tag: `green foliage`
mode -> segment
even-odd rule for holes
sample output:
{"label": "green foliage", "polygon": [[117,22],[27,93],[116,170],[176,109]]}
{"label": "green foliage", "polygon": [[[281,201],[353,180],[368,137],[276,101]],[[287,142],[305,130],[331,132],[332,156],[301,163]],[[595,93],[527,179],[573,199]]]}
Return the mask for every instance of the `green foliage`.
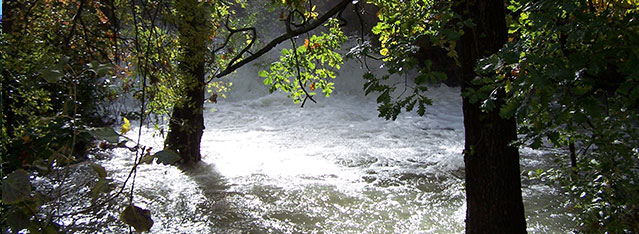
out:
{"label": "green foliage", "polygon": [[512,1],[508,8],[512,12],[509,17],[510,41],[498,54],[480,60],[476,70],[483,75],[472,82],[483,87],[476,90],[465,90],[465,95],[476,101],[481,101],[485,110],[494,108],[494,94],[501,88],[509,94],[505,105],[499,110],[502,117],[517,117],[519,132],[523,138],[517,143],[539,148],[546,139],[556,147],[563,147],[573,144],[580,146],[576,176],[568,185],[578,198],[577,203],[583,210],[581,225],[586,232],[639,232],[639,218],[636,214],[639,203],[631,194],[636,194],[639,163],[639,155],[636,148],[639,144],[636,124],[639,120],[639,75],[635,67],[639,62],[639,25],[637,21],[639,5],[635,2],[621,1]]}
{"label": "green foliage", "polygon": [[404,97],[402,92],[399,98],[394,98],[390,95],[395,91],[396,86],[383,84],[383,82],[389,80],[390,76],[386,75],[379,78],[375,77],[375,75],[371,73],[366,73],[364,77],[367,81],[364,85],[364,90],[367,95],[372,92],[379,92],[380,94],[376,100],[378,104],[379,117],[383,117],[388,120],[389,119],[395,120],[403,107],[408,111],[412,111],[417,105],[417,114],[424,116],[426,109],[426,105],[431,105],[432,101],[422,94],[428,90],[425,85],[415,89],[413,89],[413,93]]}
{"label": "green foliage", "polygon": [[[462,22],[452,23],[457,20],[451,9],[452,3],[447,1],[370,1],[381,9],[376,13],[380,21],[373,27],[372,32],[378,35],[381,46],[378,52],[388,74],[377,77],[371,73],[367,73],[364,78],[367,82],[364,87],[366,95],[374,92],[379,94],[377,99],[379,116],[394,120],[402,110],[411,111],[416,109],[419,115],[425,115],[426,105],[431,105],[432,101],[425,95],[429,85],[437,83],[447,78],[446,73],[431,70],[432,60],[418,61],[415,55],[421,48],[427,48],[433,46],[444,49],[451,58],[456,59],[456,42],[462,33],[461,26],[470,22]],[[364,44],[355,49],[353,55],[360,57],[365,56],[371,56],[370,49]]]}
{"label": "green foliage", "polygon": [[[89,149],[100,139],[102,149],[116,147],[110,144],[120,143],[120,135],[110,127],[103,127],[100,114],[108,114],[108,102],[131,96],[144,103],[145,113],[135,113],[136,117],[150,113],[167,114],[173,104],[181,99],[180,92],[192,85],[186,76],[179,74],[179,69],[188,69],[194,57],[180,57],[180,52],[194,40],[180,40],[175,36],[178,30],[186,30],[204,45],[213,47],[215,35],[222,35],[221,22],[230,12],[227,2],[211,1],[206,3],[191,1],[204,11],[188,13],[185,18],[206,21],[206,27],[188,29],[188,23],[181,22],[176,8],[186,6],[187,1],[168,2],[162,1],[141,2],[128,1],[12,1],[4,5],[2,34],[0,34],[0,67],[2,71],[2,126],[0,142],[0,176],[3,180],[3,204],[0,208],[0,232],[18,232],[49,233],[60,229],[56,222],[76,214],[61,214],[57,209],[65,198],[44,196],[28,184],[30,180],[39,180],[55,175],[64,179],[55,182],[57,187],[80,182],[66,180],[66,176],[56,174],[81,165]],[[88,196],[92,202],[103,201],[111,193],[113,184],[102,167],[96,164],[89,164],[98,177],[79,186],[86,194],[71,194],[75,196]],[[198,48],[198,57],[210,58],[209,69],[216,70],[218,54],[210,53],[210,48]],[[210,85],[219,92],[228,90],[228,85],[214,82]],[[174,162],[166,154],[159,153],[158,162]],[[99,202],[90,206],[85,213],[102,209]],[[145,222],[142,226],[131,224],[139,230],[147,230],[152,226]],[[131,127],[126,118],[121,130],[123,135]],[[237,45],[245,43],[247,38],[239,38]]]}
{"label": "green foliage", "polygon": [[209,93],[209,97],[208,99],[210,102],[217,103],[217,97],[226,98],[226,93],[230,92],[233,82],[228,81],[216,80],[218,81],[213,81],[208,84],[207,87],[207,93]]}
{"label": "green foliage", "polygon": [[[83,10],[78,13],[78,5],[68,2],[29,2],[28,11],[19,11],[26,8],[24,1],[12,1],[10,6],[4,5],[7,10],[3,16],[3,32],[0,44],[2,75],[2,129],[0,141],[0,151],[1,175],[3,180],[3,204],[0,219],[1,232],[9,231],[20,232],[25,229],[32,233],[56,233],[59,227],[51,218],[42,215],[42,205],[51,200],[32,189],[30,181],[47,176],[63,167],[83,160],[94,138],[89,133],[90,126],[102,125],[98,113],[102,109],[107,91],[106,82],[112,74],[113,67],[111,63],[113,41],[97,35],[104,35],[112,29],[107,26],[85,28],[86,24],[95,24],[100,21],[100,14],[92,14],[105,9],[93,2],[82,6]],[[13,28],[5,27],[9,21],[13,21]],[[83,36],[78,36],[79,28],[85,30]]]}
{"label": "green foliage", "polygon": [[100,165],[95,163],[92,163],[90,164],[93,170],[97,173],[99,178],[101,179],[105,179],[107,175],[105,168]]}
{"label": "green foliage", "polygon": [[[41,195],[41,191],[33,193],[30,181],[34,179],[42,179],[65,170],[68,170],[79,162],[83,161],[87,150],[92,141],[97,140],[111,139],[118,143],[118,135],[109,127],[97,130],[81,125],[81,121],[77,121],[78,126],[74,128],[68,125],[64,118],[55,118],[48,121],[48,124],[32,130],[20,140],[12,142],[9,148],[14,149],[21,149],[2,155],[6,158],[2,170],[14,171],[3,179],[2,199],[7,216],[0,216],[0,221],[16,232],[25,228],[37,233],[54,231],[60,228],[54,223],[49,223],[50,217],[41,218],[37,216],[41,210],[42,205],[46,203],[56,203],[52,200],[64,198],[55,196],[50,197]],[[96,164],[90,164],[98,177],[97,183],[85,184],[79,188],[86,187],[90,189],[89,195],[95,200],[102,198],[112,190],[112,185],[104,168]],[[78,197],[84,194],[71,194]],[[69,185],[75,181],[67,181]],[[22,218],[21,222],[13,222]],[[64,180],[60,185],[65,185]],[[34,175],[31,179],[29,174]]]}
{"label": "green foliage", "polygon": [[[7,3],[3,17],[3,32],[1,40],[2,94],[2,129],[0,143],[2,170],[2,175],[22,167],[45,168],[56,160],[63,161],[71,161],[63,158],[81,154],[90,138],[83,129],[88,125],[102,124],[97,113],[100,109],[107,91],[105,83],[113,67],[111,63],[113,41],[101,36],[112,32],[111,28],[101,19],[104,15],[102,6],[94,2],[85,4],[78,11],[78,5],[67,2],[35,2],[13,1]],[[85,28],[86,24],[97,24],[100,21],[101,27]],[[85,30],[82,37],[78,36],[80,28]]]}
{"label": "green foliage", "polygon": [[[162,114],[168,114],[172,105],[172,101],[179,98],[178,90],[180,88],[175,80],[178,78],[177,73],[177,66],[175,62],[178,57],[178,40],[171,33],[168,29],[164,29],[156,26],[152,28],[145,28],[141,25],[148,22],[141,21],[139,26],[137,42],[140,46],[132,48],[130,56],[124,58],[124,62],[129,65],[122,67],[118,67],[122,72],[123,77],[121,79],[132,82],[132,85],[124,87],[123,92],[133,92],[136,99],[141,102],[144,97],[147,104],[147,109],[149,113]],[[145,78],[147,83],[146,96],[142,97],[141,92],[143,83],[134,81]],[[140,8],[138,14],[143,14]],[[133,67],[138,67],[139,69],[132,70]],[[164,14],[170,14],[165,11]],[[128,32],[133,34],[136,32]]]}
{"label": "green foliage", "polygon": [[[639,230],[639,199],[636,195],[639,191],[639,170],[639,153],[637,149],[620,142],[609,144],[605,139],[599,148],[581,160],[575,173],[575,179],[567,184],[576,200],[575,206],[581,210],[580,223],[583,230],[589,232],[631,233]],[[639,135],[634,133],[632,141],[636,140]],[[623,143],[631,139],[622,139]]]}
{"label": "green foliage", "polygon": [[329,29],[328,33],[323,32],[319,35],[314,35],[304,40],[304,45],[297,47],[293,44],[294,49],[282,49],[282,55],[279,61],[275,62],[270,65],[270,71],[260,71],[259,75],[264,78],[264,84],[270,87],[270,92],[280,90],[289,94],[288,96],[296,103],[304,101],[307,97],[311,97],[316,94],[315,90],[319,88],[323,94],[328,97],[333,92],[334,83],[330,80],[336,78],[336,73],[343,61],[341,55],[336,52],[342,43],[346,40],[346,36],[342,32],[336,19],[332,19],[324,26]]}
{"label": "green foliage", "polygon": [[[586,2],[572,1],[557,3],[542,3],[522,1],[520,8],[510,8],[516,11],[525,6],[528,12],[522,14],[521,24],[516,24],[512,30],[520,34],[520,39],[515,40],[505,47],[499,54],[480,61],[478,70],[484,74],[497,74],[485,76],[476,82],[490,87],[478,99],[488,99],[490,93],[499,88],[504,88],[512,95],[506,110],[501,110],[504,117],[518,115],[523,123],[520,133],[543,135],[550,129],[555,129],[568,122],[572,123],[564,129],[573,132],[581,128],[596,128],[597,123],[606,118],[635,118],[632,108],[636,105],[639,92],[634,90],[638,81],[636,71],[630,67],[637,62],[639,25],[632,19],[636,17],[632,10],[622,14],[618,10],[610,9],[598,11],[591,9]],[[558,145],[562,143],[553,141]]]}
{"label": "green foliage", "polygon": [[431,44],[446,49],[451,57],[456,57],[455,47],[457,40],[463,32],[460,28],[451,27],[462,23],[452,24],[455,17],[451,9],[452,3],[447,1],[431,1],[427,0],[406,2],[397,0],[389,1],[376,0],[370,2],[381,8],[377,14],[380,21],[372,30],[373,33],[378,35],[381,43],[381,48],[379,52],[384,57],[384,61],[392,68],[403,68],[409,71],[416,63],[416,61],[403,61],[410,60],[408,55],[416,53],[420,45]]}

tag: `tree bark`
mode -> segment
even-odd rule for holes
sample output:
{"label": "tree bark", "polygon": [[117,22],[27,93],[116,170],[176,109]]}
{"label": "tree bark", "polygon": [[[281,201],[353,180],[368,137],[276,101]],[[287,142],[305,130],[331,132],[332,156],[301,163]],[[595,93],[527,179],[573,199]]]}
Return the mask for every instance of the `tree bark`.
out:
{"label": "tree bark", "polygon": [[178,33],[181,52],[179,61],[181,100],[173,106],[173,110],[169,124],[169,131],[165,143],[165,149],[170,149],[176,151],[180,156],[184,164],[198,163],[201,159],[200,148],[200,143],[204,128],[204,124],[203,117],[205,65],[206,40],[210,31],[208,25],[209,15],[208,6],[199,4],[197,0],[179,0],[176,4],[177,13],[179,18]]}
{"label": "tree bark", "polygon": [[[505,93],[502,89],[497,96],[496,106],[492,111],[486,112],[482,111],[479,103],[471,103],[468,98],[463,98],[463,106],[465,133],[465,146],[464,155],[466,178],[467,211],[466,216],[466,233],[526,233],[526,225],[521,191],[521,187],[518,149],[509,144],[517,139],[516,128],[516,123],[514,119],[504,119],[499,116],[499,110]],[[477,60],[498,51],[507,42],[507,31],[505,19],[504,0],[469,0],[459,2],[454,8],[455,12],[462,16],[462,20],[471,19],[475,27],[464,27],[464,32],[457,46],[457,51],[461,65],[462,90],[479,88],[470,83],[477,75],[474,71]]]}

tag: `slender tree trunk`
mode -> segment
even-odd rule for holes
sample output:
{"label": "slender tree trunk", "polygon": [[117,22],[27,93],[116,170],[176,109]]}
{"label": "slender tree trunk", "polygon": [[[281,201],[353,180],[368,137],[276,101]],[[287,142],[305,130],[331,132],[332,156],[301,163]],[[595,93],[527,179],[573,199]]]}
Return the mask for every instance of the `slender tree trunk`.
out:
{"label": "slender tree trunk", "polygon": [[170,149],[176,151],[181,157],[183,163],[187,164],[192,163],[196,163],[201,160],[200,149],[200,143],[204,128],[203,113],[204,94],[205,62],[206,42],[209,31],[208,21],[209,17],[207,6],[199,4],[197,0],[177,0],[176,5],[177,12],[179,19],[178,32],[181,52],[179,61],[180,77],[179,81],[182,94],[180,102],[175,104],[173,110],[169,124],[169,131],[165,143],[165,149]]}
{"label": "slender tree trunk", "polygon": [[570,142],[569,145],[570,156],[571,166],[572,169],[575,170],[577,169],[577,165],[576,152],[575,144],[574,142]]}
{"label": "slender tree trunk", "polygon": [[[480,103],[470,103],[467,97],[463,99],[463,106],[465,133],[465,146],[464,155],[466,178],[467,211],[466,218],[466,233],[526,233],[526,227],[521,190],[519,159],[518,149],[509,144],[517,138],[516,129],[516,123],[514,119],[504,119],[499,116],[499,109],[506,92],[502,90],[497,96],[497,107],[489,112],[481,112]],[[461,15],[463,20],[471,19],[475,26],[471,28],[464,28],[464,33],[457,46],[457,50],[461,64],[462,82],[462,90],[469,88],[478,88],[469,83],[476,75],[474,68],[478,59],[496,52],[500,49],[507,40],[507,31],[505,19],[504,0],[466,0],[455,6],[455,12]]]}

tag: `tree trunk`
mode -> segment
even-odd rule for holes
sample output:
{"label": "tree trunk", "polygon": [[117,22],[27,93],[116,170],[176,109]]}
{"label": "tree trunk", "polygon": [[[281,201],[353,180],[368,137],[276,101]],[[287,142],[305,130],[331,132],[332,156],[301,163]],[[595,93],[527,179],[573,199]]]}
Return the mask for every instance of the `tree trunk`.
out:
{"label": "tree trunk", "polygon": [[165,149],[170,149],[176,151],[181,157],[184,164],[196,163],[201,160],[200,149],[200,143],[204,128],[203,116],[205,65],[206,40],[210,32],[208,24],[209,15],[208,12],[208,6],[199,4],[197,0],[179,0],[176,4],[177,13],[179,18],[178,30],[180,47],[179,70],[180,70],[179,87],[182,93],[180,101],[174,105],[173,110],[169,124],[169,131],[165,143]]}
{"label": "tree trunk", "polygon": [[[502,89],[497,96],[496,106],[491,112],[483,112],[480,107],[480,103],[471,103],[468,98],[463,98],[463,106],[465,133],[465,146],[464,155],[466,178],[467,211],[466,216],[466,233],[526,233],[526,227],[521,189],[518,148],[509,145],[517,138],[516,129],[516,123],[514,119],[504,119],[499,116],[499,109],[503,102],[501,101],[506,94]],[[471,80],[478,75],[473,71],[478,59],[496,52],[500,49],[507,40],[507,31],[505,19],[504,0],[469,0],[460,2],[455,8],[455,13],[462,15],[462,20],[471,19],[475,26],[471,28],[464,28],[464,33],[456,47],[461,65],[462,81],[462,90],[479,88],[471,84]]]}

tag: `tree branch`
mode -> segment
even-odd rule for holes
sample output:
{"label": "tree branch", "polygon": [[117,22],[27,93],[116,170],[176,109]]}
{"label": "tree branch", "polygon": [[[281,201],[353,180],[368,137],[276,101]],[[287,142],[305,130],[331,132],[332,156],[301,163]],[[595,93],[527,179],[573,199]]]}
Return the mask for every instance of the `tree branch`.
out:
{"label": "tree branch", "polygon": [[[250,53],[249,49],[253,46],[256,40],[256,30],[254,27],[250,27],[237,29],[231,29],[228,24],[229,22],[228,16],[226,21],[225,26],[230,33],[225,39],[224,43],[218,48],[214,49],[213,52],[213,56],[217,52],[226,47],[230,41],[231,38],[234,34],[244,32],[250,31],[252,35],[251,40],[248,45],[247,45],[234,57],[230,60],[229,64],[233,64],[234,63],[242,57],[244,53]],[[211,80],[216,77],[213,77],[206,82],[207,84],[211,82]]]}
{"label": "tree branch", "polygon": [[299,86],[305,94],[306,95],[303,102],[301,106],[303,108],[305,103],[307,99],[309,99],[315,103],[317,103],[313,98],[313,96],[309,94],[305,88],[305,86],[302,82],[300,68],[297,51],[297,47],[294,39],[292,37],[290,40],[293,47],[293,50],[297,74],[297,78]]}
{"label": "tree branch", "polygon": [[68,46],[75,33],[75,31],[77,24],[78,21],[81,17],[82,12],[84,7],[85,1],[83,0],[81,0],[77,11],[75,15],[74,16],[72,26],[68,35],[66,39],[65,40],[63,45]]}
{"label": "tree branch", "polygon": [[244,65],[258,58],[268,52],[276,46],[281,43],[289,39],[297,36],[312,30],[321,25],[333,16],[339,12],[347,6],[351,1],[349,0],[342,0],[326,13],[314,21],[312,21],[305,25],[294,30],[291,30],[284,34],[274,39],[267,44],[262,48],[248,57],[244,59],[231,63],[222,71],[214,76],[216,78],[220,78],[233,72]]}

